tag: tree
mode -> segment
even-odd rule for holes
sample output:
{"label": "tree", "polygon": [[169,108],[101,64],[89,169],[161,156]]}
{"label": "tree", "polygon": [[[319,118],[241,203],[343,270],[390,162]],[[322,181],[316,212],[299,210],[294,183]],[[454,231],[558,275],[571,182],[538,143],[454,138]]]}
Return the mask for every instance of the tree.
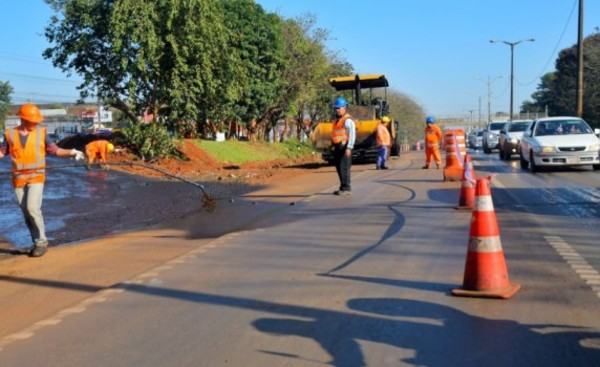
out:
{"label": "tree", "polygon": [[13,91],[13,87],[11,86],[9,82],[0,82],[0,130],[5,130],[5,120],[9,112],[11,104],[12,104],[11,99],[11,95]]}
{"label": "tree", "polygon": [[229,48],[231,32],[224,24],[224,12],[219,0],[165,0],[161,1],[139,0],[106,0],[98,1],[76,0],[46,0],[57,12],[46,29],[46,37],[53,46],[44,51],[44,57],[52,59],[54,65],[69,73],[75,72],[84,79],[79,88],[83,97],[94,94],[106,104],[121,111],[134,122],[144,112],[151,113],[155,121],[172,129],[180,121],[197,121],[202,122],[229,114],[242,89],[239,77],[245,74],[240,68],[238,52]]}
{"label": "tree", "polygon": [[[533,108],[538,111],[543,110],[547,107],[550,115],[576,115],[577,51],[577,46],[573,45],[569,48],[561,50],[556,61],[556,71],[543,76],[537,90],[532,96],[534,102],[526,104],[527,109]],[[583,113],[583,118],[595,127],[600,126],[600,33],[596,33],[584,38],[584,50]]]}
{"label": "tree", "polygon": [[274,103],[281,88],[281,77],[284,67],[284,48],[281,18],[272,13],[266,13],[263,8],[252,0],[222,0],[225,13],[225,26],[233,31],[231,36],[229,48],[237,50],[240,56],[241,67],[245,72],[237,77],[244,86],[232,109],[232,118],[245,124],[259,117]]}

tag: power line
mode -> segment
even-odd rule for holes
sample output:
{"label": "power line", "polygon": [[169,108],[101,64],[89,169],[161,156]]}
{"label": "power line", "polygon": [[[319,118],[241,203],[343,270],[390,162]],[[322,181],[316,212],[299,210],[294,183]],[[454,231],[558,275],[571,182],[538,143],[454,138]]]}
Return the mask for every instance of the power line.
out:
{"label": "power line", "polygon": [[30,79],[38,81],[42,80],[45,81],[59,82],[63,83],[74,84],[79,84],[83,81],[78,81],[65,79],[53,78],[48,77],[31,75],[23,74],[11,73],[0,71],[0,75],[3,75],[12,77]]}
{"label": "power line", "polygon": [[573,6],[566,23],[558,40],[554,49],[551,54],[546,63],[537,77],[527,83],[523,83],[519,82],[515,77],[515,79],[519,85],[524,86],[529,85],[536,81],[540,79],[549,64],[553,59],[560,44],[573,15],[574,11],[579,0],[574,0]]}

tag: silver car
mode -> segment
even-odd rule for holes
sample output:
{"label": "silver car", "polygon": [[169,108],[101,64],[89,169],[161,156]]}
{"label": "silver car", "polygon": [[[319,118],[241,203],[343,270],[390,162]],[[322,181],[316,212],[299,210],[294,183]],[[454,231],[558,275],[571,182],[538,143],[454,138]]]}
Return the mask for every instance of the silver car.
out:
{"label": "silver car", "polygon": [[490,154],[493,149],[498,149],[498,139],[500,130],[503,128],[508,121],[498,121],[496,122],[490,122],[487,127],[488,128],[484,131],[483,138],[483,152],[486,154]]}

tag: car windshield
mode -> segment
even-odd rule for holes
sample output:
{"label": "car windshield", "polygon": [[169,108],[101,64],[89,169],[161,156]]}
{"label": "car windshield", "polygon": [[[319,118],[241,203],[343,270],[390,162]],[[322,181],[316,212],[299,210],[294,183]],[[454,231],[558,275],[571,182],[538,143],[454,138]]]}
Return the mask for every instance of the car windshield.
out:
{"label": "car windshield", "polygon": [[509,128],[509,131],[512,132],[522,132],[526,130],[529,125],[529,122],[520,122],[518,123],[512,123]]}
{"label": "car windshield", "polygon": [[542,122],[538,123],[535,132],[535,136],[550,135],[560,135],[583,134],[591,134],[592,132],[591,128],[587,124],[581,120],[560,120],[556,121],[550,121]]}
{"label": "car windshield", "polygon": [[501,130],[504,127],[505,123],[506,122],[498,122],[496,123],[491,123],[489,126],[489,130],[493,130],[493,131],[497,130]]}

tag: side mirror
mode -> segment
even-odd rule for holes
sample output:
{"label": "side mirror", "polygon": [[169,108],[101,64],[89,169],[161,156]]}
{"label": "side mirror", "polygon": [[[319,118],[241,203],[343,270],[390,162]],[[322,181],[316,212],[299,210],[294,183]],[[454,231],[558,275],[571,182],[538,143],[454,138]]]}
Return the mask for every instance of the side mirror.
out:
{"label": "side mirror", "polygon": [[595,128],[597,129],[594,129],[594,133],[595,135],[600,137],[600,130],[599,128]]}
{"label": "side mirror", "polygon": [[523,136],[531,136],[531,131],[529,130],[527,130],[523,132]]}

